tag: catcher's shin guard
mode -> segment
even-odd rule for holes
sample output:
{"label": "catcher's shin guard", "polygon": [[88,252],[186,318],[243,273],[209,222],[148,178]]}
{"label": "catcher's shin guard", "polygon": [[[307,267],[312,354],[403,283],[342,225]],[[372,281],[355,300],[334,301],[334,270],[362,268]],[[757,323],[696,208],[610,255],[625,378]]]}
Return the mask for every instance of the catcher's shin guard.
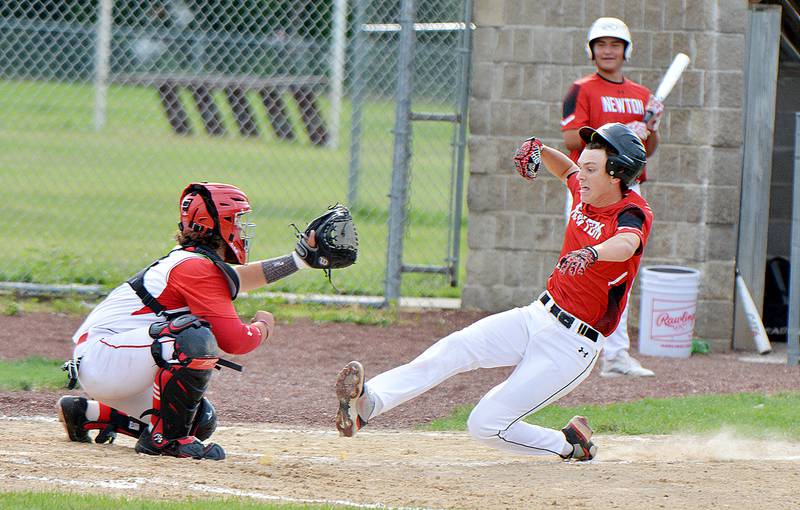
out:
{"label": "catcher's shin guard", "polygon": [[196,437],[198,440],[203,441],[211,437],[217,426],[217,417],[215,409],[211,403],[207,398],[203,397],[200,403],[190,430],[190,435]]}
{"label": "catcher's shin guard", "polygon": [[[200,406],[218,358],[218,349],[216,341],[206,322],[190,315],[185,315],[168,323],[162,322],[151,325],[150,333],[154,340],[152,354],[159,367],[154,383],[153,409],[147,412],[151,415],[150,430],[141,436],[136,446],[136,451],[142,453],[180,457],[205,458],[220,460],[225,456],[222,448],[214,444],[205,446],[192,435],[192,429],[208,438],[216,425],[216,416],[210,404]],[[167,337],[174,338],[174,352],[171,360],[167,361],[161,357],[161,339]],[[212,412],[205,419],[201,418],[195,428],[196,415],[201,406],[205,413]]]}

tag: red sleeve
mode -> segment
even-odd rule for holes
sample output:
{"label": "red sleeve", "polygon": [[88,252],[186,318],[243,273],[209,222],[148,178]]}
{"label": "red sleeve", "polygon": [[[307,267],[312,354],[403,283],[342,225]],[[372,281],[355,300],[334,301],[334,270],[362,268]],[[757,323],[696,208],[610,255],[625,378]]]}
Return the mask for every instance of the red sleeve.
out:
{"label": "red sleeve", "polygon": [[211,261],[199,258],[190,258],[174,267],[169,275],[168,286],[173,286],[183,297],[191,313],[208,321],[214,334],[220,349],[229,354],[245,354],[255,349],[261,343],[261,333],[257,327],[242,323],[237,314],[230,296],[228,285],[220,271]]}
{"label": "red sleeve", "polygon": [[563,101],[561,128],[562,131],[578,129],[583,126],[589,125],[589,104],[586,92],[586,87],[577,82],[573,83]]}
{"label": "red sleeve", "polygon": [[572,196],[573,200],[573,206],[580,202],[580,185],[577,178],[578,174],[578,171],[574,171],[566,177],[566,184]]}

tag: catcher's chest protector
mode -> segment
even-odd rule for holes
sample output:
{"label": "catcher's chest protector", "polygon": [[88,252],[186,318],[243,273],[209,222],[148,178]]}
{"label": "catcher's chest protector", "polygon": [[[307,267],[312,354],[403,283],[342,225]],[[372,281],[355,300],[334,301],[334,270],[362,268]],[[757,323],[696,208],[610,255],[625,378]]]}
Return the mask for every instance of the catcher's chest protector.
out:
{"label": "catcher's chest protector", "polygon": [[[132,277],[127,280],[128,283],[145,306],[151,309],[156,315],[171,318],[181,315],[181,313],[175,314],[170,314],[166,313],[166,309],[146,288],[144,284],[145,274],[152,268],[168,257],[177,250],[173,250],[163,257],[158,259]],[[200,245],[184,248],[178,248],[178,250],[184,250],[202,255],[209,259],[220,269],[228,284],[232,301],[237,297],[240,286],[238,275],[232,267],[221,259],[214,251]]]}

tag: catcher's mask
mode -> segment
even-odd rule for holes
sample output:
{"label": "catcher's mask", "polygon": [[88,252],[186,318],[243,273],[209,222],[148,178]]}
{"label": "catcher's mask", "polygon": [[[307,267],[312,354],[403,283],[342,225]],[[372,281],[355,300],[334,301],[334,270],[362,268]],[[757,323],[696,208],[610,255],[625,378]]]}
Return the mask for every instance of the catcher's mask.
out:
{"label": "catcher's mask", "polygon": [[183,192],[180,201],[180,216],[179,229],[185,234],[196,232],[208,235],[218,234],[226,246],[225,261],[230,263],[246,264],[251,240],[254,236],[255,224],[247,221],[251,208],[247,196],[238,188],[229,184],[201,182],[189,184]]}

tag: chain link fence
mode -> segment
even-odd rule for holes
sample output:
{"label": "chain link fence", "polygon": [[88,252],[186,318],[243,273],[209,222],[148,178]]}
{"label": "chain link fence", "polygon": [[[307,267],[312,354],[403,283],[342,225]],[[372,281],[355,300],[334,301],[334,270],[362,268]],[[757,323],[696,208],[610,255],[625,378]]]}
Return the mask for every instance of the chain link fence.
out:
{"label": "chain link fence", "polygon": [[[356,266],[334,273],[334,283],[346,294],[387,295],[387,263],[402,275],[402,295],[458,296],[458,271],[463,268],[463,146],[469,55],[470,0],[339,0],[145,0],[77,0],[67,3],[46,0],[0,2],[0,201],[6,230],[6,248],[0,281],[49,284],[84,283],[114,286],[173,247],[179,192],[190,181],[228,182],[243,188],[250,197],[257,229],[250,260],[283,255],[295,245],[293,223],[299,227],[337,201],[351,206],[359,229],[361,252]],[[334,293],[321,273],[309,271],[276,283],[269,291]],[[410,75],[403,93],[412,108],[398,109],[399,60],[409,64]],[[402,35],[413,35],[409,54],[400,55]],[[398,155],[408,154],[397,177]],[[406,185],[399,195],[392,181]]]}

